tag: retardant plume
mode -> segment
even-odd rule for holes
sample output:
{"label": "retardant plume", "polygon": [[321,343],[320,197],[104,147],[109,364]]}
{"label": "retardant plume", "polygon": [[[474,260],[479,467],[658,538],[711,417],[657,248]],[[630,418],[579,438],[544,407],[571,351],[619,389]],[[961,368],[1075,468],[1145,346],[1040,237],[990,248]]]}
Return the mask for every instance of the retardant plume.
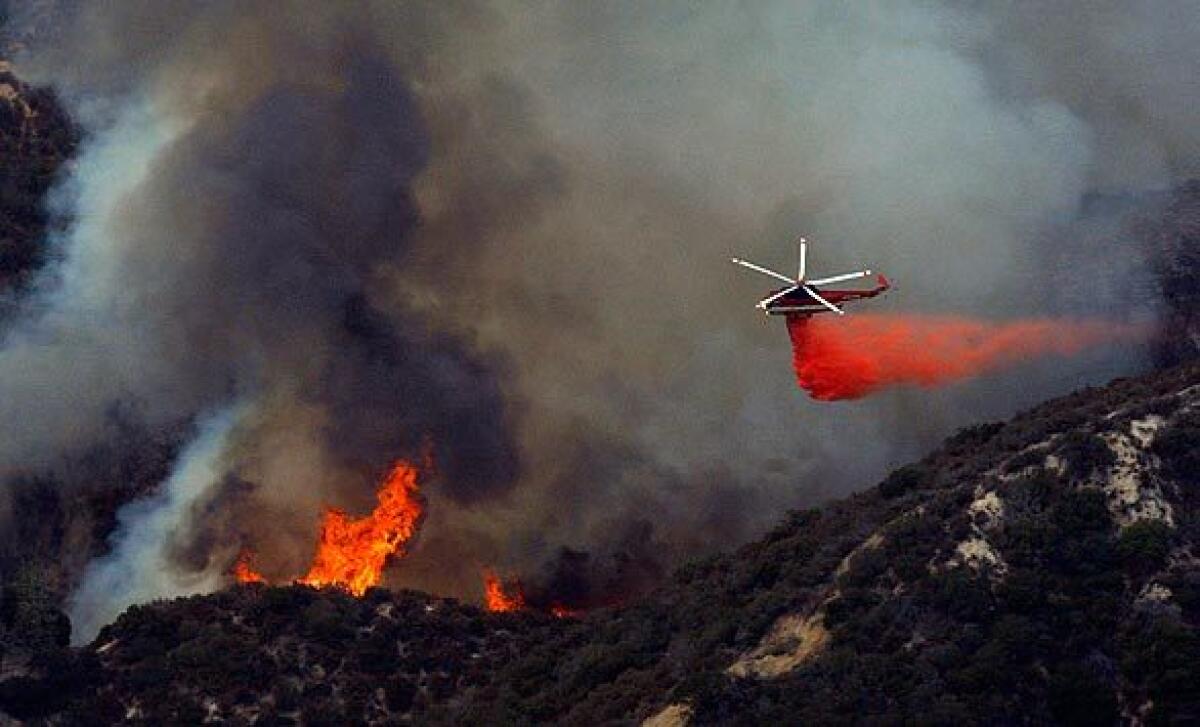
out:
{"label": "retardant plume", "polygon": [[419,470],[407,462],[401,461],[396,463],[378,492],[379,505],[367,516],[356,519],[335,508],[329,508],[325,513],[312,566],[299,583],[318,587],[333,586],[342,587],[361,597],[369,588],[378,584],[388,559],[401,553],[417,532],[424,508],[419,492]]}
{"label": "retardant plume", "polygon": [[1070,356],[1092,346],[1143,339],[1147,331],[1142,327],[1104,322],[1037,319],[996,322],[957,316],[886,314],[867,314],[838,319],[789,316],[788,329],[793,347],[793,364],[799,385],[818,400],[858,399],[890,386],[910,384],[931,388],[1044,356]]}

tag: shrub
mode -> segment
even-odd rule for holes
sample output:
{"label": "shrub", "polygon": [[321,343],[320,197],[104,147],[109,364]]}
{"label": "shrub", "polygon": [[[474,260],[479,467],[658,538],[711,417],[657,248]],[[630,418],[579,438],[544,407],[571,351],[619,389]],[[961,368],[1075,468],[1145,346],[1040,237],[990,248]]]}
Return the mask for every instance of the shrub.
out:
{"label": "shrub", "polygon": [[1117,551],[1126,567],[1138,574],[1149,574],[1162,567],[1171,549],[1173,532],[1169,526],[1159,520],[1141,520],[1124,529],[1117,542]]}
{"label": "shrub", "polygon": [[1008,460],[1004,466],[1005,473],[1014,473],[1029,467],[1042,464],[1045,459],[1047,453],[1044,446],[1034,446],[1026,449]]}
{"label": "shrub", "polygon": [[353,630],[334,603],[332,598],[322,598],[313,602],[304,610],[302,618],[306,634],[326,645],[338,645],[353,636]]}
{"label": "shrub", "polygon": [[969,453],[985,444],[994,436],[1004,428],[1004,422],[986,422],[980,424],[964,427],[946,440],[944,448],[947,453],[956,454]]}
{"label": "shrub", "polygon": [[1173,427],[1158,434],[1151,447],[1152,452],[1162,459],[1164,473],[1176,480],[1190,484],[1200,484],[1200,428],[1186,427]]}
{"label": "shrub", "polygon": [[1083,478],[1089,476],[1095,472],[1105,470],[1115,462],[1115,456],[1105,439],[1094,433],[1077,430],[1066,435],[1062,440],[1058,449],[1058,454],[1066,464],[1070,473],[1076,477]]}
{"label": "shrub", "polygon": [[57,649],[66,646],[69,641],[71,627],[68,617],[58,608],[56,595],[50,585],[48,577],[44,571],[32,566],[27,566],[16,573],[14,577],[4,584],[3,594],[0,598],[0,619],[8,646],[24,649],[36,654]]}
{"label": "shrub", "polygon": [[894,498],[918,488],[928,479],[930,474],[927,467],[919,463],[904,466],[892,472],[879,486],[880,494],[886,498]]}
{"label": "shrub", "polygon": [[1052,518],[1067,537],[1074,537],[1092,531],[1109,529],[1112,525],[1110,513],[1107,508],[1106,497],[1103,491],[1096,489],[1068,490],[1052,509]]}
{"label": "shrub", "polygon": [[1051,676],[1049,687],[1050,708],[1056,720],[1065,725],[1097,725],[1117,723],[1119,714],[1117,699],[1112,686],[1105,683],[1089,670],[1076,664],[1061,665]]}
{"label": "shrub", "polygon": [[1121,668],[1126,679],[1142,687],[1154,705],[1150,717],[1151,724],[1193,724],[1200,710],[1200,638],[1193,629],[1172,619],[1153,619],[1125,636]]}

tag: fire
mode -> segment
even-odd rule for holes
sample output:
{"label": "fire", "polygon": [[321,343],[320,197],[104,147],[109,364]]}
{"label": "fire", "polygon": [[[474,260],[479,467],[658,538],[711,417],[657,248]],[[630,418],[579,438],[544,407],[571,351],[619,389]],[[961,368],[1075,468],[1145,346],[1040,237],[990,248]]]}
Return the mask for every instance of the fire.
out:
{"label": "fire", "polygon": [[257,583],[266,583],[266,579],[252,567],[251,563],[253,556],[253,552],[248,549],[243,549],[239,555],[233,569],[233,574],[237,582],[242,584]]}
{"label": "fire", "polygon": [[485,602],[487,610],[493,612],[511,612],[526,609],[526,603],[524,594],[519,581],[514,581],[509,584],[509,593],[505,589],[505,585],[491,569],[485,569],[483,574],[485,590]]}
{"label": "fire", "polygon": [[335,586],[345,588],[358,597],[380,581],[383,568],[388,558],[401,553],[417,531],[423,514],[423,505],[419,495],[418,468],[405,461],[398,461],[377,492],[379,505],[367,516],[355,519],[337,508],[328,508],[324,514],[316,552],[309,572],[296,582],[316,587]]}
{"label": "fire", "polygon": [[1093,345],[1144,338],[1146,331],[1141,327],[1103,322],[1031,319],[1000,323],[955,316],[890,315],[861,314],[834,321],[822,318],[788,317],[788,328],[793,347],[793,364],[799,385],[817,400],[856,399],[893,385],[910,384],[932,387],[1047,355],[1071,356]]}
{"label": "fire", "polygon": [[489,612],[513,612],[531,609],[547,613],[561,619],[582,617],[585,610],[566,606],[556,600],[548,606],[532,605],[527,601],[523,587],[519,579],[511,579],[506,583],[499,578],[493,570],[485,568],[483,573],[485,596],[485,606]]}

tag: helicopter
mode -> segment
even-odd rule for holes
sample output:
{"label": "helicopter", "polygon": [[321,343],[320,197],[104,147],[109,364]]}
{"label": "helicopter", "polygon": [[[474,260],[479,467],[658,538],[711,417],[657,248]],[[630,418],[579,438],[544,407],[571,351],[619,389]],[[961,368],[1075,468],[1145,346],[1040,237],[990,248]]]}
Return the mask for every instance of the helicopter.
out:
{"label": "helicopter", "polygon": [[870,277],[873,271],[863,270],[814,279],[806,278],[807,239],[801,236],[798,240],[798,273],[794,279],[775,271],[739,258],[730,258],[733,263],[784,282],[787,286],[772,291],[755,305],[767,315],[780,315],[808,317],[816,314],[830,312],[844,316],[845,310],[840,306],[848,302],[877,297],[891,288],[891,282],[882,274],[877,275],[877,286],[867,289],[826,289],[825,286]]}

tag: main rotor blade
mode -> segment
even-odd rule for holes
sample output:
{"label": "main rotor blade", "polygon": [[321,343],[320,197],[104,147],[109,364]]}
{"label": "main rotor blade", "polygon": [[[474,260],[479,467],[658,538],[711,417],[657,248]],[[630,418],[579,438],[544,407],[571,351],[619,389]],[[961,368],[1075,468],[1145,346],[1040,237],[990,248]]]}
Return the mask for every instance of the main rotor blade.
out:
{"label": "main rotor blade", "polygon": [[807,285],[800,286],[812,297],[827,308],[840,315],[845,315],[844,311],[821,296],[814,290]]}
{"label": "main rotor blade", "polygon": [[731,262],[755,271],[778,279],[793,285],[797,284],[798,281],[791,279],[784,275],[741,259],[735,258],[731,258]]}
{"label": "main rotor blade", "polygon": [[799,289],[802,286],[794,285],[793,286],[780,291],[759,301],[757,307],[764,309],[776,300],[781,298],[794,291]]}
{"label": "main rotor blade", "polygon": [[869,270],[854,272],[804,282],[811,286],[817,286],[856,279],[869,276],[873,273]]}

